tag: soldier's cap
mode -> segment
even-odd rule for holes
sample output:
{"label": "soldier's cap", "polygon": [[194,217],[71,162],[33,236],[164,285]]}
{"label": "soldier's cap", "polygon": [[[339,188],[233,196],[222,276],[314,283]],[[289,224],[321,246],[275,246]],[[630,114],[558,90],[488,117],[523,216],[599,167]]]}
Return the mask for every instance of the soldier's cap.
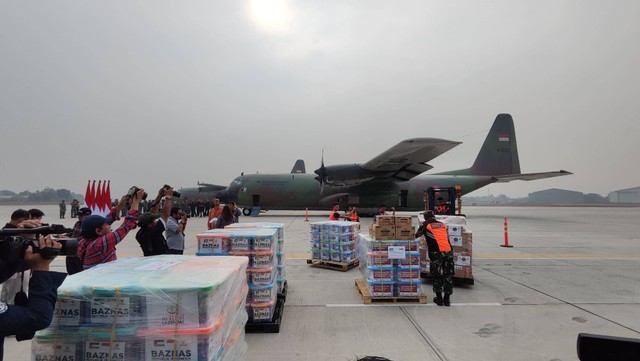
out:
{"label": "soldier's cap", "polygon": [[86,207],[83,207],[79,209],[78,210],[77,212],[78,216],[87,216],[92,214],[92,210]]}
{"label": "soldier's cap", "polygon": [[139,227],[146,227],[153,223],[154,220],[160,218],[160,214],[153,214],[155,213],[145,212],[147,213],[142,214],[139,219],[138,224]]}
{"label": "soldier's cap", "polygon": [[424,215],[423,213],[425,219],[435,219],[435,215],[433,211],[426,211],[425,213],[424,211]]}
{"label": "soldier's cap", "polygon": [[102,227],[106,223],[110,223],[111,219],[103,217],[99,215],[91,215],[81,221],[81,236],[89,238],[97,237],[97,234],[95,232],[96,229]]}

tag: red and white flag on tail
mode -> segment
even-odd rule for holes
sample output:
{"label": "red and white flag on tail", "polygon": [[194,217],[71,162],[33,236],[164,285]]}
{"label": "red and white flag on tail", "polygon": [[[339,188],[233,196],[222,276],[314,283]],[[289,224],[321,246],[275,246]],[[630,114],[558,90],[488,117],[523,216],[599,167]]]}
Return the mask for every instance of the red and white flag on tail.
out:
{"label": "red and white flag on tail", "polygon": [[500,133],[498,141],[499,140],[501,142],[508,142],[509,140],[509,134],[501,134]]}
{"label": "red and white flag on tail", "polygon": [[106,216],[110,211],[110,181],[108,186],[106,180],[102,181],[103,180],[98,181],[98,184],[96,188],[96,180],[91,181],[91,179],[88,183],[86,192],[85,197],[85,202],[84,206],[92,210],[92,215],[97,215]]}

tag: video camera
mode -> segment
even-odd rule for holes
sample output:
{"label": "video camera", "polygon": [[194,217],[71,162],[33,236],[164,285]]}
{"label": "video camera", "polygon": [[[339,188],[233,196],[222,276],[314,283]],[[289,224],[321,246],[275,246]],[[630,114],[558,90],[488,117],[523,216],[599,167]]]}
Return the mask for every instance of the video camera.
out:
{"label": "video camera", "polygon": [[[41,257],[45,259],[53,259],[60,254],[69,256],[70,255],[77,255],[78,239],[74,238],[56,238],[55,240],[62,244],[62,248],[58,250],[51,248],[40,249],[39,245],[38,236],[43,235],[70,233],[74,230],[66,228],[62,225],[50,225],[32,228],[18,228],[4,229],[0,230],[0,260],[8,263],[12,262],[16,262],[24,259],[26,249],[31,245],[34,253],[40,253]],[[36,235],[36,239],[25,239],[21,236],[25,234],[32,234]]]}
{"label": "video camera", "polygon": [[[136,186],[132,186],[129,190],[127,194],[127,196],[131,199],[133,198],[136,193],[141,189]],[[146,200],[148,196],[148,192],[144,192],[142,198],[142,200]]]}
{"label": "video camera", "polygon": [[[177,191],[174,190],[173,195],[174,197],[179,198],[181,197],[181,194]],[[166,184],[162,188],[167,190],[172,188],[172,187]]]}

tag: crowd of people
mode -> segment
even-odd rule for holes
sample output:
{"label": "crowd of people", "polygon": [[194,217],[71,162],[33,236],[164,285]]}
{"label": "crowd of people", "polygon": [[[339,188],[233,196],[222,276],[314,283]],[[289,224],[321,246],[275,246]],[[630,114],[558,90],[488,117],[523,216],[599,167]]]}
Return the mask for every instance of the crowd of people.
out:
{"label": "crowd of people", "polygon": [[[76,273],[117,259],[116,247],[133,229],[138,228],[135,237],[145,256],[165,254],[183,254],[185,247],[185,232],[190,217],[207,217],[207,229],[223,228],[227,225],[238,222],[241,212],[233,202],[221,205],[219,200],[179,200],[173,189],[164,185],[153,200],[145,200],[146,194],[143,189],[136,189],[112,203],[112,207],[106,216],[92,214],[91,209],[84,207],[80,208],[77,199],[72,202],[72,217],[79,218],[70,233],[62,235],[78,239],[77,253],[66,257],[67,273],[49,272],[49,265],[54,259],[43,257],[30,246],[24,252],[24,257],[10,264],[6,262],[0,262],[0,281],[2,285],[0,296],[0,361],[2,358],[2,345],[5,336],[14,335],[22,339],[30,339],[35,331],[45,328],[50,324],[57,295],[56,291],[67,275]],[[10,220],[2,229],[33,228],[43,226],[44,212],[38,209],[19,209],[13,212]],[[37,238],[40,249],[46,249],[55,258],[62,246],[50,236]],[[66,214],[66,204],[63,199],[59,205],[61,220]],[[113,230],[112,224],[119,220],[123,222]],[[20,234],[26,239],[35,235]]]}

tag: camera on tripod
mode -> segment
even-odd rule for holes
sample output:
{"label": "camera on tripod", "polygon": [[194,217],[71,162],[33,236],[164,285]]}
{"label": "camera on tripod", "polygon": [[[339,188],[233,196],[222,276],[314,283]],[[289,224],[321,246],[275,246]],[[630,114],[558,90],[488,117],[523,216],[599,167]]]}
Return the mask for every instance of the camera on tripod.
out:
{"label": "camera on tripod", "polygon": [[[39,245],[38,236],[42,235],[44,236],[54,234],[70,233],[74,230],[66,228],[62,225],[53,224],[34,228],[6,229],[0,230],[0,260],[7,262],[15,262],[24,259],[26,249],[32,245],[33,253],[39,253],[43,259],[53,259],[60,254],[69,256],[77,254],[78,239],[74,238],[57,238],[56,241],[62,244],[62,248],[59,250],[51,248],[40,249]],[[25,234],[35,234],[37,239],[26,239],[21,236]]]}

